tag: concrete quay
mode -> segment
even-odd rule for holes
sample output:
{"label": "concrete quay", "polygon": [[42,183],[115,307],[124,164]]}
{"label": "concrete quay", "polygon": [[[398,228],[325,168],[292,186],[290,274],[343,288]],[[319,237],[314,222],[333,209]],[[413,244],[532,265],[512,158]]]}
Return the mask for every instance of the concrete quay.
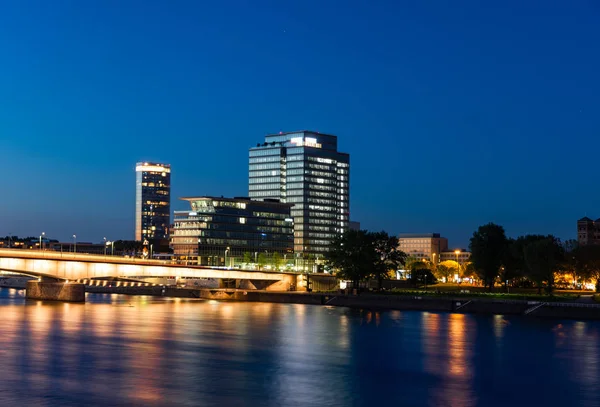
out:
{"label": "concrete quay", "polygon": [[42,282],[34,280],[26,283],[26,299],[74,302],[85,302],[85,287],[83,284],[75,283],[51,282]]}

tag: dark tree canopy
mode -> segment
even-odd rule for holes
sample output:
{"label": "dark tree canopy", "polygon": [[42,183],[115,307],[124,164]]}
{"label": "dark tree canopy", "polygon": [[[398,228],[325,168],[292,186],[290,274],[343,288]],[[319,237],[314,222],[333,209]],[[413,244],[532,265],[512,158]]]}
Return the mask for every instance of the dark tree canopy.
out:
{"label": "dark tree canopy", "polygon": [[508,241],[503,227],[492,223],[479,227],[470,240],[471,260],[478,274],[490,291],[492,291],[494,284],[504,260],[506,250]]}
{"label": "dark tree canopy", "polygon": [[350,230],[335,238],[330,250],[326,256],[326,261],[329,266],[336,271],[339,278],[352,281],[354,287],[358,287],[360,282],[369,278],[376,278],[381,288],[381,282],[391,270],[397,270],[406,259],[406,255],[398,249],[398,238],[390,236],[385,232],[368,232],[364,230]]}
{"label": "dark tree canopy", "polygon": [[563,258],[563,249],[559,240],[551,236],[544,237],[546,238],[530,241],[524,248],[524,256],[530,278],[537,283],[538,288],[541,292],[542,283],[546,283],[546,290],[548,294],[552,293],[554,285],[554,273]]}

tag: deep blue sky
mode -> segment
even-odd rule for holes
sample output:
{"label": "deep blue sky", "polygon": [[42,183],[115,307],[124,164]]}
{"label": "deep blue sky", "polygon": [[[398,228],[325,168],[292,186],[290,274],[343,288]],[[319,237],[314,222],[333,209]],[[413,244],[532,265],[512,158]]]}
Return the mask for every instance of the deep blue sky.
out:
{"label": "deep blue sky", "polygon": [[422,1],[160,1],[11,1],[0,5],[0,163],[1,167],[0,234],[38,235],[42,232],[65,241],[74,233],[85,241],[134,237],[134,162],[145,159],[172,163],[173,209],[185,209],[177,197],[202,194],[247,195],[247,150],[272,132],[310,129],[339,135],[340,150],[351,154],[351,217],[369,229],[384,229],[390,232],[442,232],[453,246],[465,246],[476,226],[491,221],[504,225],[509,235],[550,232],[564,239],[575,237],[575,220],[583,216],[600,217],[597,158],[600,151],[600,7],[595,0],[577,1]]}

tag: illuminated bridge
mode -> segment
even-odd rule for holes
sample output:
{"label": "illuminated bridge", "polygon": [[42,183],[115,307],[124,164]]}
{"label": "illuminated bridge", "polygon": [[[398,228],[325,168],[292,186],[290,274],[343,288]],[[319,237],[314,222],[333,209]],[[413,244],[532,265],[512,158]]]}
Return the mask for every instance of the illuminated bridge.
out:
{"label": "illuminated bridge", "polygon": [[179,265],[157,260],[133,259],[109,256],[14,249],[0,249],[0,271],[15,273],[36,277],[45,280],[66,281],[87,280],[107,278],[147,279],[154,278],[180,278],[215,279],[222,283],[224,281],[234,281],[236,288],[251,289],[263,289],[277,291],[285,291],[298,288],[298,273],[254,271],[250,270],[224,269],[196,266]]}

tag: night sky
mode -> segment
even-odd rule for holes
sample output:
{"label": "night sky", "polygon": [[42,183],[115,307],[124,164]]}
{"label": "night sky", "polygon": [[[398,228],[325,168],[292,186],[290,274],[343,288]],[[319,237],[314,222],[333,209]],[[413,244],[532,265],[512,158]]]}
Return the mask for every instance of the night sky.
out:
{"label": "night sky", "polygon": [[367,1],[257,1],[26,1],[8,0],[0,5],[0,163],[1,167],[0,234],[37,235],[41,234],[67,241],[74,232],[80,242],[134,237],[135,161],[153,160],[172,164],[172,209],[187,209],[177,197],[193,195],[247,196],[248,149],[270,133],[307,129],[338,135],[340,150],[351,155],[351,217],[365,228],[397,233],[439,232],[450,239],[450,247],[466,246],[475,227],[491,221],[504,225],[508,234],[553,233],[563,239],[575,237],[575,221],[582,216],[600,217],[597,158],[600,153],[600,3],[593,1]]}

